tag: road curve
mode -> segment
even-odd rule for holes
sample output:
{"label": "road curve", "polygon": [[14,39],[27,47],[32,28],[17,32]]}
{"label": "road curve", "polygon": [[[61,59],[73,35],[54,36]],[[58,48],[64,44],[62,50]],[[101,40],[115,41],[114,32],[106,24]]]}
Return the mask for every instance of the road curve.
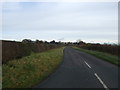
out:
{"label": "road curve", "polygon": [[79,51],[69,47],[68,47],[64,49],[64,59],[61,65],[55,73],[54,73],[40,84],[34,87],[35,88],[106,88],[104,89],[109,90],[109,88],[118,88],[118,67],[103,60],[97,58],[93,56]]}

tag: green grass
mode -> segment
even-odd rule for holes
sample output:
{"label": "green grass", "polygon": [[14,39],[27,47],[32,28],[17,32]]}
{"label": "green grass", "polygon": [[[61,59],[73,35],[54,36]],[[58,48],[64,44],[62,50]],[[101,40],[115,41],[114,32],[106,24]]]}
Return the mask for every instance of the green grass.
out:
{"label": "green grass", "polygon": [[0,89],[2,89],[2,65],[0,63]]}
{"label": "green grass", "polygon": [[29,88],[35,86],[35,85],[40,83],[41,82],[52,73],[56,70],[62,61],[63,57],[63,51],[64,47],[62,48],[55,49],[40,53],[33,53],[29,56],[22,58],[18,60],[13,60],[2,66],[3,71],[2,76],[3,74],[2,81],[3,79],[2,83],[2,87],[5,88]]}
{"label": "green grass", "polygon": [[120,58],[119,60],[118,56],[113,55],[103,52],[96,51],[84,49],[75,47],[73,47],[73,48],[78,50],[89,54],[94,55],[94,56],[107,61],[113,64],[120,66]]}

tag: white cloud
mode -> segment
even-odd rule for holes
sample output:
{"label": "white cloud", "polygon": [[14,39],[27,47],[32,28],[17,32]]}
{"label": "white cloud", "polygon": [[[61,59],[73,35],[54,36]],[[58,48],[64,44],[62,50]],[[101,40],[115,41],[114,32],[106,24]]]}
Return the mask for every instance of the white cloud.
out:
{"label": "white cloud", "polygon": [[16,11],[20,9],[21,9],[21,5],[20,7],[19,2],[11,3],[13,2],[9,3],[11,2],[7,3],[9,2],[4,2],[3,4],[2,2],[2,7],[3,11],[12,11],[16,10]]}
{"label": "white cloud", "polygon": [[[104,42],[105,38],[109,41],[114,40],[115,42],[117,35],[116,37],[117,31],[117,26],[118,28],[117,21],[117,3],[32,3],[6,3],[3,10],[3,32],[4,34],[3,35],[4,39],[9,38],[7,39],[13,38],[11,39],[16,39],[21,40],[21,38],[28,38],[28,37],[32,39],[35,38],[44,39],[48,40],[49,39],[58,39],[64,37],[64,40],[69,40],[73,41],[80,38],[87,40],[87,41],[94,38],[97,40],[102,39]],[[14,7],[17,7],[15,10]]]}

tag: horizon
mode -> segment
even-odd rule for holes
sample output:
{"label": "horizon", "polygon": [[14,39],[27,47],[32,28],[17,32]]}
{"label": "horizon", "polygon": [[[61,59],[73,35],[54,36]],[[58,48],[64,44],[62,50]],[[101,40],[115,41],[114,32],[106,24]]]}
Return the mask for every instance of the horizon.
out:
{"label": "horizon", "polygon": [[[47,41],[48,43],[52,41],[65,43],[75,43],[80,41],[77,40],[73,42],[65,41],[60,41],[52,40],[46,41],[48,40],[35,39],[36,40],[27,39],[28,40],[32,40],[30,41],[35,42],[37,40],[45,42]],[[112,45],[116,44],[114,45],[120,45],[120,43],[116,42],[118,43],[114,42],[105,42],[101,43],[97,42],[86,42],[83,40],[79,40],[85,42],[85,43],[98,44],[112,44],[110,45],[114,44]],[[22,42],[24,40],[26,39],[21,40],[12,40],[4,39],[0,39],[0,41],[9,41]]]}

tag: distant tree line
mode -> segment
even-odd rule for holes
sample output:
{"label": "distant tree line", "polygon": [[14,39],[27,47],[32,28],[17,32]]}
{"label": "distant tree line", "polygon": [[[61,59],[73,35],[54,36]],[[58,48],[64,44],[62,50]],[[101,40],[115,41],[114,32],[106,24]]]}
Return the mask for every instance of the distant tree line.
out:
{"label": "distant tree line", "polygon": [[62,41],[57,42],[54,40],[53,40],[49,42],[45,41],[41,41],[37,40],[34,42],[38,43],[42,43],[53,44],[67,46],[75,46],[86,49],[90,50],[94,50],[108,53],[115,55],[116,55],[120,56],[120,52],[119,54],[120,48],[120,44],[110,44],[106,43],[102,44],[98,43],[87,43],[79,39],[80,40],[78,40],[75,42],[60,42]]}
{"label": "distant tree line", "polygon": [[102,52],[111,53],[109,54],[120,56],[120,52],[119,54],[120,49],[120,45],[115,44],[111,44],[103,43],[105,44],[95,43],[81,43],[83,44],[79,44],[78,47],[90,50],[93,50]]}
{"label": "distant tree line", "polygon": [[2,62],[5,63],[9,61],[10,60],[16,59],[17,58],[21,58],[21,57],[30,55],[32,51],[33,52],[36,53],[48,50],[55,48],[61,47],[64,46],[77,46],[77,47],[86,49],[91,50],[95,50],[108,53],[115,55],[116,55],[120,56],[120,52],[119,54],[120,49],[120,45],[114,44],[105,44],[95,43],[97,44],[93,43],[87,43],[81,40],[79,40],[75,42],[60,42],[62,41],[56,42],[55,40],[49,41],[51,42],[39,40],[33,41],[29,39],[25,39],[20,42],[16,41],[8,41],[2,40]]}
{"label": "distant tree line", "polygon": [[55,42],[54,40],[50,42],[44,41],[40,41],[42,40],[38,41],[40,40],[33,41],[29,39],[26,39],[22,40],[22,42],[12,41],[10,41],[2,40],[2,63],[6,63],[10,60],[12,60],[26,56],[30,55],[32,52],[35,53],[41,52],[52,49],[60,47],[62,47],[62,44],[59,42]]}

